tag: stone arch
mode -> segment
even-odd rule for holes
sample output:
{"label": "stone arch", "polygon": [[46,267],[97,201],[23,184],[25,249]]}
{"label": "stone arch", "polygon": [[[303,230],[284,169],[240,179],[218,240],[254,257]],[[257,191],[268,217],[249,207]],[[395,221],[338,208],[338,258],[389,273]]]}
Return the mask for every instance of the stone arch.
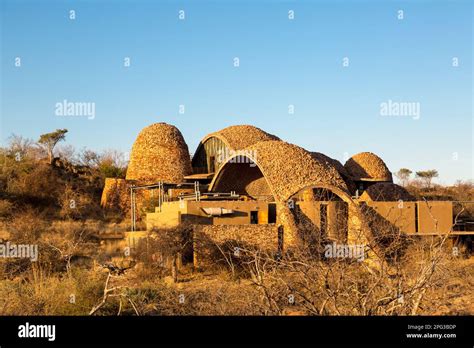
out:
{"label": "stone arch", "polygon": [[[295,216],[296,232],[298,231],[298,224],[302,223],[298,219],[298,214],[305,215],[305,208],[307,214],[311,214],[311,209],[317,209],[325,207],[329,217],[336,219],[333,226],[330,226],[329,221],[326,221],[327,225],[325,227],[326,231],[320,231],[330,239],[340,243],[355,244],[366,244],[368,241],[367,237],[368,227],[359,206],[347,192],[333,185],[323,184],[311,184],[301,188],[290,195],[287,201],[292,201],[294,197],[303,192],[308,192],[308,190],[323,190],[328,191],[334,195],[337,199],[321,200],[314,196],[307,200],[299,203],[295,202],[289,206],[299,207],[299,213],[295,210],[292,214]],[[315,225],[308,228],[314,227],[318,230],[321,230],[324,219],[320,209],[312,216],[306,217]],[[345,228],[345,233],[339,233],[339,228]],[[339,220],[342,219],[346,218],[346,221]]]}
{"label": "stone arch", "polygon": [[237,193],[247,195],[252,198],[257,199],[274,200],[274,191],[271,185],[266,178],[265,174],[261,167],[257,164],[255,159],[250,154],[234,154],[228,158],[224,164],[219,168],[212,181],[209,188],[210,192],[217,192],[234,191]]}

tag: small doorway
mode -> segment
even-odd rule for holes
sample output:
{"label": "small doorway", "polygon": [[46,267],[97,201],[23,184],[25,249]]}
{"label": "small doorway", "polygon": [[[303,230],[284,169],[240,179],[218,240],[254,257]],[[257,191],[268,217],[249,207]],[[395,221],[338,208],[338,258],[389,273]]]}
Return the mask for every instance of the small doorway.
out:
{"label": "small doorway", "polygon": [[250,214],[250,224],[258,224],[258,211],[251,211]]}
{"label": "small doorway", "polygon": [[277,218],[276,209],[276,204],[274,203],[270,203],[268,206],[268,222],[269,224],[276,223]]}

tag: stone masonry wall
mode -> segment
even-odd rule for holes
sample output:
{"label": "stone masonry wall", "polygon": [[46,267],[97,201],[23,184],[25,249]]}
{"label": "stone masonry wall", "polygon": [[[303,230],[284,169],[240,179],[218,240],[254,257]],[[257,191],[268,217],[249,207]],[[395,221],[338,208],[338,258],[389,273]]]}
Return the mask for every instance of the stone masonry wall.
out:
{"label": "stone masonry wall", "polygon": [[279,236],[278,227],[273,224],[263,225],[249,224],[247,225],[195,225],[194,230],[194,264],[198,267],[204,265],[211,264],[225,259],[223,252],[232,256],[238,256],[238,250],[257,250],[276,255],[279,249]]}

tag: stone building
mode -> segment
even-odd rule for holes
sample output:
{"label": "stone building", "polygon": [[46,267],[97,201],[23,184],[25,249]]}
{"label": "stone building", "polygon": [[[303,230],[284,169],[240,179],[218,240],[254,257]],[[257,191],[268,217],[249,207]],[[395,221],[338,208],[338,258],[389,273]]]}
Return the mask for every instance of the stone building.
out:
{"label": "stone building", "polygon": [[439,234],[452,232],[453,214],[452,202],[416,202],[405,189],[393,183],[392,175],[383,160],[373,153],[365,152],[354,155],[344,164],[321,153],[311,152],[282,140],[255,127],[247,125],[232,126],[204,136],[191,160],[184,137],[176,127],[161,122],[142,129],[133,146],[126,180],[107,179],[102,199],[103,207],[122,206],[131,200],[132,220],[137,219],[136,209],[141,211],[148,230],[173,227],[183,223],[200,226],[199,231],[214,240],[237,239],[264,248],[271,246],[277,253],[292,248],[302,240],[311,240],[315,235],[327,242],[368,245],[368,250],[375,250],[381,246],[378,238],[380,226],[389,226],[392,234]]}

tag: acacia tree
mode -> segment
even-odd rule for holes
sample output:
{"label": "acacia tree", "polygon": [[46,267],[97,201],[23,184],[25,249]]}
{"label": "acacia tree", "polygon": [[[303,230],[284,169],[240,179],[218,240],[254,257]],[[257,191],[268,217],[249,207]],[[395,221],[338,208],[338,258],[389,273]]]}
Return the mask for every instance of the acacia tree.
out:
{"label": "acacia tree", "polygon": [[401,168],[398,172],[395,173],[395,175],[400,181],[402,185],[402,186],[406,186],[406,185],[408,182],[409,178],[412,173],[413,172],[409,169],[405,168]]}
{"label": "acacia tree", "polygon": [[420,171],[416,172],[416,176],[422,180],[427,188],[431,188],[431,182],[433,178],[438,177],[438,173],[437,170],[431,169],[433,170]]}
{"label": "acacia tree", "polygon": [[53,155],[53,150],[57,143],[65,139],[65,134],[69,131],[66,129],[57,129],[56,131],[49,133],[43,134],[40,136],[39,143],[40,144],[44,146],[48,153],[49,163],[52,164],[54,156]]}

